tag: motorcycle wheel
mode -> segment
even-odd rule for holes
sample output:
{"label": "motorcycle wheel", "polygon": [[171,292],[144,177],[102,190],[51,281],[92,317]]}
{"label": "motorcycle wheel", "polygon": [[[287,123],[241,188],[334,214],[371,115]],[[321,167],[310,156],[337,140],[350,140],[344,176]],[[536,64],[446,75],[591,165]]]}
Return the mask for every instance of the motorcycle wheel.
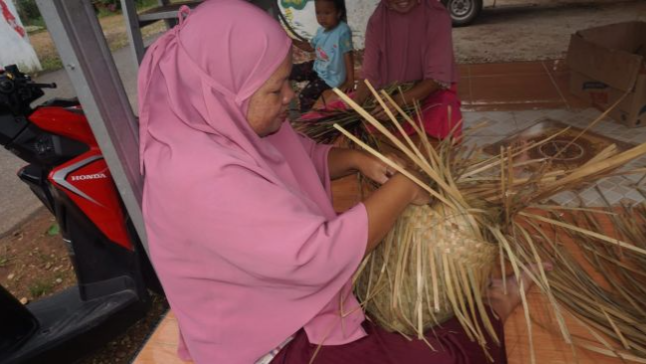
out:
{"label": "motorcycle wheel", "polygon": [[483,6],[483,0],[442,0],[442,2],[449,12],[451,16],[453,26],[459,27],[460,26],[465,26],[471,24],[475,20],[482,10]]}

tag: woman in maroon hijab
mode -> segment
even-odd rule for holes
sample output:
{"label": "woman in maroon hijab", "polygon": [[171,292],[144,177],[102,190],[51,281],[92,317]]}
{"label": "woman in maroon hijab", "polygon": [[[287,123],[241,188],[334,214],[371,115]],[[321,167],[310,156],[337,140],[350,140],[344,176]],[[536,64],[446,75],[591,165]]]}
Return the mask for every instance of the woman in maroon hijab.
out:
{"label": "woman in maroon hijab", "polygon": [[[457,126],[461,120],[460,101],[457,95],[457,69],[454,59],[451,35],[451,20],[449,14],[437,0],[382,0],[370,18],[366,32],[363,66],[363,78],[370,81],[373,86],[378,89],[394,83],[417,82],[412,89],[394,98],[400,106],[417,101],[421,104],[424,128],[427,134],[438,139],[446,138],[455,127],[454,137],[460,136],[461,127]],[[362,102],[371,94],[364,82],[360,82],[355,99]],[[374,112],[381,120],[386,118],[383,110],[379,109]],[[413,129],[408,126],[407,133],[412,133]]]}

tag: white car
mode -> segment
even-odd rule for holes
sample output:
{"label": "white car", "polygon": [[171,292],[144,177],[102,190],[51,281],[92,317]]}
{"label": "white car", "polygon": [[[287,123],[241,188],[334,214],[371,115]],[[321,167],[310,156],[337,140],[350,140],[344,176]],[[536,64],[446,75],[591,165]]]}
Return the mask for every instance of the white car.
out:
{"label": "white car", "polygon": [[492,5],[496,2],[493,0],[440,0],[445,6],[450,13],[453,21],[453,26],[464,26],[473,22],[478,16],[482,10],[484,5]]}

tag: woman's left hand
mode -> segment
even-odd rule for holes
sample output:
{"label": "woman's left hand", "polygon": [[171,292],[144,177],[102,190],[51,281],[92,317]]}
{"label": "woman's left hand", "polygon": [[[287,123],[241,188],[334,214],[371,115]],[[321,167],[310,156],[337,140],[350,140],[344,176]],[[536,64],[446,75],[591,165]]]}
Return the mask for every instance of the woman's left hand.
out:
{"label": "woman's left hand", "polygon": [[[383,184],[387,182],[396,172],[394,168],[389,166],[376,157],[366,152],[361,151],[362,155],[358,164],[357,168],[362,175],[378,183]],[[405,164],[400,158],[393,154],[387,154],[386,157],[404,168]]]}
{"label": "woman's left hand", "polygon": [[[373,111],[372,110],[371,115],[380,121],[385,121],[390,120],[390,118],[387,114],[385,110],[380,106],[382,105],[377,105]],[[394,117],[396,117],[398,113],[398,112],[394,107],[390,109],[390,110]]]}

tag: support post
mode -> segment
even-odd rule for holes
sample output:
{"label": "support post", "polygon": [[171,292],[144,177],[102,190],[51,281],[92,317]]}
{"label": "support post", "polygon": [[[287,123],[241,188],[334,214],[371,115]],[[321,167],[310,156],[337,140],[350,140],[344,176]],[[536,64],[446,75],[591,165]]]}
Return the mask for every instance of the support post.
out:
{"label": "support post", "polygon": [[138,68],[143,58],[145,50],[143,38],[140,27],[137,11],[134,0],[121,0],[121,7],[125,22],[129,43],[134,59],[136,70]]}
{"label": "support post", "polygon": [[142,189],[142,179],[139,172],[138,123],[130,104],[102,30],[90,1],[84,0],[37,0],[37,4],[84,110],[92,130],[109,168],[117,188],[146,252],[148,248],[141,209]]}

